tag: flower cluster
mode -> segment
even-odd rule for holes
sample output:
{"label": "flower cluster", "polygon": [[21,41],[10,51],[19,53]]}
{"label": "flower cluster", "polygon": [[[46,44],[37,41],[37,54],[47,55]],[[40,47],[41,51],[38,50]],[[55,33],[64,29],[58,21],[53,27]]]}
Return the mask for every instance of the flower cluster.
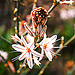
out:
{"label": "flower cluster", "polygon": [[[18,59],[19,61],[24,60],[23,65],[22,63],[22,67],[26,66],[27,63],[30,69],[34,68],[33,67],[33,64],[35,64],[39,66],[41,63],[39,62],[43,59],[44,55],[45,52],[45,54],[49,60],[50,61],[52,61],[53,56],[57,55],[56,54],[53,50],[53,48],[62,48],[60,47],[54,47],[55,42],[59,40],[55,40],[57,39],[57,35],[53,35],[53,36],[49,38],[50,37],[45,37],[47,36],[46,33],[47,26],[44,24],[46,24],[48,15],[51,10],[53,10],[54,6],[54,4],[49,11],[48,11],[42,7],[34,8],[35,9],[31,11],[31,15],[32,23],[31,25],[28,25],[28,22],[24,21],[24,20],[19,22],[19,37],[16,33],[15,36],[12,36],[12,39],[17,43],[12,45],[12,46],[16,51],[14,52],[21,52],[21,55],[18,56],[12,59],[12,61],[16,61]],[[56,1],[59,2],[59,0]],[[65,1],[64,3],[66,3]]]}
{"label": "flower cluster", "polygon": [[[32,69],[33,65],[33,62],[39,66],[41,64],[40,62],[42,59],[44,55],[44,51],[46,55],[51,62],[52,60],[52,56],[54,53],[52,50],[53,47],[54,49],[53,45],[54,47],[53,42],[54,44],[57,38],[57,35],[55,35],[50,38],[46,38],[46,32],[47,26],[45,25],[47,20],[47,16],[48,16],[47,10],[41,7],[37,8],[36,8],[31,12],[32,18],[32,28],[28,25],[26,21],[23,21],[19,22],[19,34],[21,37],[20,39],[16,33],[14,37],[13,35],[12,38],[17,44],[13,44],[12,46],[17,52],[21,52],[21,55],[16,57],[12,59],[14,61],[18,59],[21,61],[21,60],[25,60],[24,61],[22,65],[22,67],[25,66],[26,62],[27,62],[30,69]],[[37,48],[39,48],[40,46],[41,52],[41,53],[38,52]],[[27,32],[28,34],[24,36],[24,33]],[[20,44],[17,43],[19,42]]]}
{"label": "flower cluster", "polygon": [[52,55],[55,54],[52,50],[54,48],[60,48],[58,47],[54,47],[54,43],[56,42],[57,36],[58,35],[55,35],[50,38],[46,38],[46,34],[44,34],[44,36],[43,40],[39,43],[37,43],[37,47],[40,47],[41,49],[41,53],[37,52],[35,48],[35,44],[34,40],[35,39],[33,36],[34,39],[31,39],[32,37],[31,35],[30,38],[32,41],[31,40],[28,44],[27,42],[23,36],[21,36],[21,40],[17,35],[16,33],[15,36],[12,36],[12,40],[13,39],[16,41],[21,43],[21,45],[17,43],[18,44],[13,44],[12,46],[17,52],[21,52],[21,55],[16,57],[12,59],[14,61],[18,59],[20,60],[20,61],[24,59],[23,65],[21,66],[25,66],[26,60],[30,69],[31,68],[32,70],[33,64],[33,60],[34,62],[34,63],[38,65],[38,67],[41,63],[40,64],[40,59],[41,61],[44,55],[44,51],[46,55],[50,62],[51,60],[52,62]]}

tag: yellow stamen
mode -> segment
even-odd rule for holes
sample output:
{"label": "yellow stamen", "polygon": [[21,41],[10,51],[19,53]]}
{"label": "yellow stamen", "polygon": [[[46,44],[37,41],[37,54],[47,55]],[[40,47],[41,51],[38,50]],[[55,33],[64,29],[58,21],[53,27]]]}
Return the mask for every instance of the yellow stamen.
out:
{"label": "yellow stamen", "polygon": [[17,69],[17,73],[20,73],[19,69],[18,71]]}
{"label": "yellow stamen", "polygon": [[7,67],[7,64],[4,64],[5,67]]}
{"label": "yellow stamen", "polygon": [[16,7],[13,13],[15,14],[18,10]]}
{"label": "yellow stamen", "polygon": [[22,68],[22,65],[20,63],[19,68]]}

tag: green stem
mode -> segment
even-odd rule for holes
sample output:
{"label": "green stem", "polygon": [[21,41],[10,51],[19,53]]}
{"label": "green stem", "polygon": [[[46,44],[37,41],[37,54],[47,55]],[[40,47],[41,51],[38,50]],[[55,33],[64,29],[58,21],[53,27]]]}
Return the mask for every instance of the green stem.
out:
{"label": "green stem", "polygon": [[[16,14],[17,20],[16,24],[17,30],[17,35],[19,35],[19,18],[18,18],[20,11],[20,0],[18,0],[17,3],[17,8],[18,10]],[[18,71],[19,68],[19,59],[16,63],[16,67]],[[20,75],[18,72],[17,75]],[[19,54],[18,52],[17,55]]]}
{"label": "green stem", "polygon": [[3,37],[1,35],[0,38],[1,39],[11,45],[13,44],[11,43]]}
{"label": "green stem", "polygon": [[[47,61],[45,65],[43,66],[41,70],[38,74],[39,75],[43,74],[44,71],[48,65],[49,65],[50,61]],[[64,46],[68,45],[69,43],[75,39],[75,34],[73,37],[64,44]],[[62,49],[63,48],[61,48],[57,50],[56,53],[56,54],[60,52]],[[54,57],[54,56],[53,55],[53,57]]]}

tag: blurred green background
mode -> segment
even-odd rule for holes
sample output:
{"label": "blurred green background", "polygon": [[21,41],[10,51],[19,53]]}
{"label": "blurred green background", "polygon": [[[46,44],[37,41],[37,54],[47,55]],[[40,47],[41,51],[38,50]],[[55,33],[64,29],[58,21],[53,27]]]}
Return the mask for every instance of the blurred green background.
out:
{"label": "blurred green background", "polygon": [[[47,26],[47,34],[49,37],[55,34],[58,35],[58,38],[61,38],[61,36],[64,36],[65,40],[64,38],[64,43],[65,43],[71,38],[75,35],[75,3],[74,1],[73,5],[69,5],[65,4],[59,5],[50,13],[50,18],[48,18],[48,20],[46,24]],[[66,48],[63,48],[59,54],[61,54],[61,56],[57,56],[57,59],[54,58],[53,60],[47,67],[42,75],[75,75],[75,39],[73,40],[68,44]],[[11,10],[11,6],[10,5],[12,4],[12,8],[14,11],[15,5],[15,0],[0,0],[0,37],[2,36],[3,37],[9,41],[10,43],[14,42],[10,39],[12,38],[9,36],[14,34],[14,23],[13,19],[14,17]],[[37,75],[48,60],[47,58],[41,61],[41,65],[39,68],[36,64],[32,70],[31,70],[27,68],[26,69],[24,68],[22,69],[20,74],[17,74],[16,72],[18,68],[18,64],[22,62],[20,62],[16,61],[12,63],[16,71],[14,72],[16,73],[11,72],[10,73],[8,69],[6,68],[8,67],[5,67],[3,62],[1,60],[0,63],[0,75]],[[31,12],[33,5],[33,0],[20,0],[21,4],[20,5],[20,16],[22,20],[26,20],[27,22],[27,14],[28,16]],[[8,53],[8,58],[7,57],[6,64],[9,60],[11,63],[11,59],[15,57],[16,56],[18,55],[15,53],[9,53],[11,51],[15,49],[12,49],[11,44],[9,44],[0,38],[0,46],[0,50]],[[37,7],[43,7],[48,10],[51,6],[53,2],[52,0],[38,0],[37,3]],[[61,41],[60,41],[55,44],[58,45],[59,45]],[[11,1],[11,4],[10,3]]]}

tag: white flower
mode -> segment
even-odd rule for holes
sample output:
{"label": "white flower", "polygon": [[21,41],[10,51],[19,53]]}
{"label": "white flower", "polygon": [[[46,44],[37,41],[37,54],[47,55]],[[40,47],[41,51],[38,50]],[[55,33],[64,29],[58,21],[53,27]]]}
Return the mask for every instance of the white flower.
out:
{"label": "white flower", "polygon": [[13,44],[12,46],[17,52],[21,52],[23,53],[19,56],[12,59],[13,60],[19,59],[20,61],[24,59],[25,59],[23,65],[26,63],[26,59],[28,64],[28,65],[31,70],[33,66],[32,55],[36,57],[41,57],[43,56],[39,53],[33,50],[34,48],[34,42],[32,42],[28,44],[27,43],[23,37],[22,35],[21,37],[22,42],[23,40],[23,45],[25,46],[22,46],[18,44]]}
{"label": "white flower", "polygon": [[29,35],[28,33],[26,36],[26,39],[28,43],[33,42],[34,42],[34,37]]}
{"label": "white flower", "polygon": [[0,55],[5,59],[7,59],[8,53],[6,52],[0,51]]}
{"label": "white flower", "polygon": [[35,64],[39,66],[41,64],[36,56],[33,56],[34,62],[37,63]]}
{"label": "white flower", "polygon": [[16,36],[11,35],[12,38],[10,39],[12,39],[16,42],[20,42],[22,44],[23,43],[21,39],[17,36],[17,34],[14,35]]}
{"label": "white flower", "polygon": [[[52,51],[52,48],[60,48],[58,47],[54,47],[53,42],[54,44],[57,38],[57,35],[55,35],[50,38],[46,38],[46,34],[45,33],[44,38],[40,43],[40,47],[42,48],[41,54],[44,55],[44,51],[46,55],[50,62],[51,60],[52,62],[52,54],[56,54]],[[38,59],[41,60],[43,58]]]}

